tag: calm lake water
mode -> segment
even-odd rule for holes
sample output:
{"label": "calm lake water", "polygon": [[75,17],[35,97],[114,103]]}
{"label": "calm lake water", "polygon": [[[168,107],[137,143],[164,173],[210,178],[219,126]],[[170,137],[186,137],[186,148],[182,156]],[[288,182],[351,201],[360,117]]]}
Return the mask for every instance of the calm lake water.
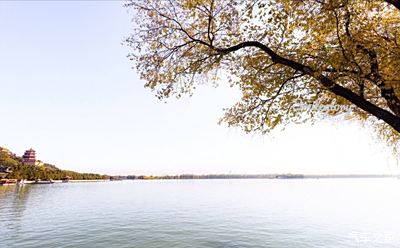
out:
{"label": "calm lake water", "polygon": [[0,247],[90,247],[181,248],[203,248],[300,247],[400,247],[400,179],[330,179],[274,180],[256,179],[254,180],[197,180],[131,181],[42,185],[8,186],[0,187]]}

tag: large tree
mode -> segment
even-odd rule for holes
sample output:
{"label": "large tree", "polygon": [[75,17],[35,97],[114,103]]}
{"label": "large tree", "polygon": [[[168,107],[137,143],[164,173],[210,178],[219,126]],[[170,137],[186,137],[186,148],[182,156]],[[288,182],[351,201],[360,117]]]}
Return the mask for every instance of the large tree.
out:
{"label": "large tree", "polygon": [[137,68],[147,87],[155,90],[160,98],[189,93],[201,82],[222,79],[240,88],[243,94],[241,100],[227,111],[223,119],[230,125],[242,126],[246,131],[260,130],[266,132],[278,126],[293,122],[313,121],[330,116],[344,115],[372,125],[391,142],[397,141],[400,133],[400,1],[396,0],[212,0],[153,0],[139,1],[133,0],[125,5],[134,9],[135,32],[126,41],[134,49],[130,57],[136,61]]}

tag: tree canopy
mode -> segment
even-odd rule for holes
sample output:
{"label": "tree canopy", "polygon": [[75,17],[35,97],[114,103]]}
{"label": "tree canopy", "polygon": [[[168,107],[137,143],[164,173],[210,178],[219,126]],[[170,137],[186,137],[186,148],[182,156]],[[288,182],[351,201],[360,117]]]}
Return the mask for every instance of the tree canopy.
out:
{"label": "tree canopy", "polygon": [[400,1],[394,0],[156,0],[138,1],[132,0],[125,5],[134,9],[135,32],[125,41],[133,48],[130,58],[136,61],[137,69],[148,87],[156,91],[159,98],[191,94],[198,84],[222,78],[239,87],[242,93],[241,100],[225,112],[222,120],[230,125],[243,127],[245,131],[257,131],[267,132],[279,126],[294,122],[315,121],[325,117],[342,115],[347,118],[356,119],[373,126],[391,143],[399,140],[400,126]]}

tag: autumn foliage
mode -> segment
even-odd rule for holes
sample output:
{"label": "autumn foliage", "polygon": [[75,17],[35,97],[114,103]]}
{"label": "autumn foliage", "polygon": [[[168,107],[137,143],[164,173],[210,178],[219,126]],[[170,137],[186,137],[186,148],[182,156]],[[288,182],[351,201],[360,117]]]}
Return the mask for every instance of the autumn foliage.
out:
{"label": "autumn foliage", "polygon": [[397,142],[400,130],[400,1],[368,0],[173,0],[156,0],[138,1],[134,0],[125,5],[134,11],[135,33],[126,40],[133,49],[131,58],[136,61],[137,68],[147,87],[155,90],[160,98],[190,94],[200,82],[224,79],[242,90],[242,99],[227,111],[222,119],[230,125],[241,126],[247,131],[269,131],[278,126],[294,122],[315,121],[328,116],[344,116],[349,119],[357,119],[368,125],[372,126],[390,142]]}

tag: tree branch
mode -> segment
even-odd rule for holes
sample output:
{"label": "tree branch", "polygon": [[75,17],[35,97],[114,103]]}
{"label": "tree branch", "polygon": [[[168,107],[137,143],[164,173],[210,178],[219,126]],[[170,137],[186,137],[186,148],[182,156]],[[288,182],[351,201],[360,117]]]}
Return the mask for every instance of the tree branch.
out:
{"label": "tree branch", "polygon": [[383,0],[386,2],[390,4],[399,10],[400,10],[400,1],[398,0]]}
{"label": "tree branch", "polygon": [[384,109],[377,106],[350,90],[334,82],[330,79],[317,72],[308,66],[302,64],[292,60],[285,58],[279,55],[267,46],[257,41],[247,41],[228,48],[218,48],[210,47],[222,54],[227,54],[248,47],[255,47],[260,49],[266,53],[270,56],[272,61],[279,64],[284,65],[301,72],[312,77],[317,80],[330,91],[335,94],[344,98],[354,104],[358,107],[378,118],[384,121],[392,127],[397,131],[400,132],[400,117],[399,117]]}

